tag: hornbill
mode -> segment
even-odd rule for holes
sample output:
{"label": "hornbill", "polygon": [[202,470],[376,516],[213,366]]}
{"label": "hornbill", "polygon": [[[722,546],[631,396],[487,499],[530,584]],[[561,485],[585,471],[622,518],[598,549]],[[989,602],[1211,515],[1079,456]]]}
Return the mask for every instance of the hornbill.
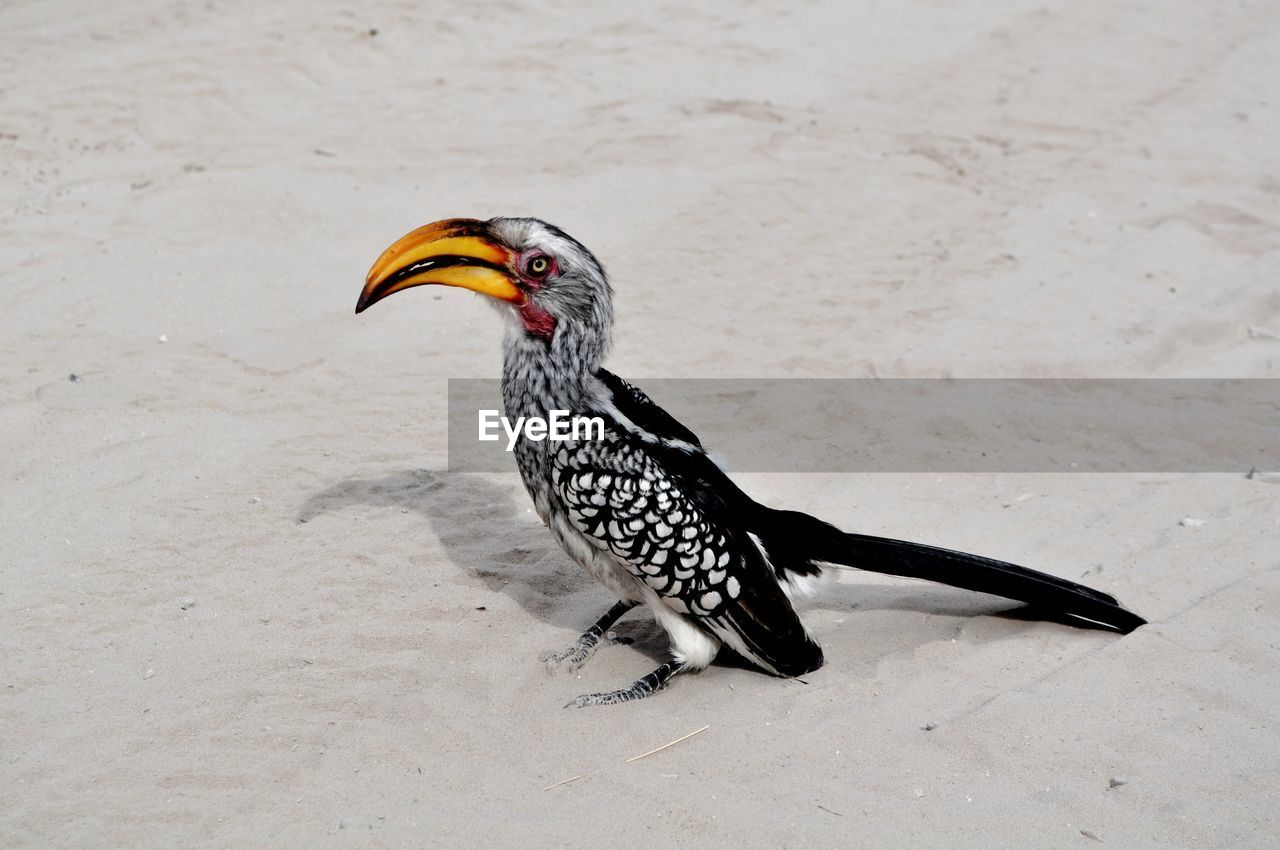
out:
{"label": "hornbill", "polygon": [[671,659],[627,688],[578,697],[570,706],[612,704],[644,697],[663,687],[674,674],[706,668],[724,645],[768,674],[794,678],[821,667],[824,655],[793,609],[792,598],[833,565],[924,579],[1025,602],[1048,618],[1128,633],[1146,622],[1108,595],[1073,582],[994,559],[904,541],[850,533],[804,513],[767,507],[744,493],[708,455],[695,435],[637,388],[602,367],[611,342],[612,292],[601,264],[586,247],[556,227],[534,218],[446,219],[412,231],[383,252],[371,268],[355,309],[357,313],[395,292],[424,283],[460,287],[487,295],[506,320],[502,390],[506,417],[549,417],[551,410],[604,420],[604,437],[554,442],[521,436],[513,448],[518,469],[539,516],[569,556],[620,600],[568,649],[543,656],[548,665],[576,669],[589,658],[613,623],[635,606],[644,604],[670,636]]}

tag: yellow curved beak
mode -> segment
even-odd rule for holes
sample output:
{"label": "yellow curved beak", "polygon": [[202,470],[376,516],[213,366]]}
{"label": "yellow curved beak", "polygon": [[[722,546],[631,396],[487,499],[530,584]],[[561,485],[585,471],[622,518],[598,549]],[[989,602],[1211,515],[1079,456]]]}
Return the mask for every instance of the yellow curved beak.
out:
{"label": "yellow curved beak", "polygon": [[513,252],[490,238],[487,223],[473,219],[449,219],[430,224],[410,232],[384,251],[370,270],[354,312],[359,313],[378,301],[402,289],[427,284],[436,284],[461,287],[512,303],[523,303],[525,295],[516,284],[512,271]]}

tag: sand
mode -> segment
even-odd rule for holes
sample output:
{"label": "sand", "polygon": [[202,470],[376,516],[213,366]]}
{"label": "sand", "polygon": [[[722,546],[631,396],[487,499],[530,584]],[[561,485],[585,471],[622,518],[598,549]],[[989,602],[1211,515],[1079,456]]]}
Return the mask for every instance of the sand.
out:
{"label": "sand", "polygon": [[[637,645],[606,648],[578,675],[548,677],[536,656],[567,643],[611,601],[563,557],[533,516],[515,475],[446,473],[445,379],[499,374],[499,325],[477,296],[420,288],[354,318],[362,275],[382,247],[412,227],[443,216],[538,215],[567,228],[606,261],[619,296],[614,370],[629,377],[1276,377],[1280,354],[1280,162],[1275,5],[1041,0],[951,4],[612,4],[89,3],[9,1],[0,14],[0,714],[0,844],[7,846],[619,846],[1265,846],[1276,834],[1280,485],[1244,475],[745,474],[740,481],[762,501],[815,512],[846,527],[1002,556],[1110,590],[1152,622],[1127,638],[998,615],[1008,604],[955,590],[849,574],[804,616],[830,662],[800,683],[719,665],[625,708],[562,710],[575,694],[619,686],[651,668],[665,643],[645,616],[619,626]],[[637,762],[625,760],[706,726],[701,734]]]}

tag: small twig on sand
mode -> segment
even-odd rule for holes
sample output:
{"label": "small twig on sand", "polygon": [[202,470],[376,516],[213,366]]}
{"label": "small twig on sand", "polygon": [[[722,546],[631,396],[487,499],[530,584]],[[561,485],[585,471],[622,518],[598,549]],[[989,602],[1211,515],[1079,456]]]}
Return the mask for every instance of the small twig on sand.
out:
{"label": "small twig on sand", "polygon": [[584,777],[581,775],[576,775],[569,778],[545,787],[543,792],[568,784]]}
{"label": "small twig on sand", "polygon": [[626,760],[626,763],[631,763],[649,756],[682,742],[709,729],[709,724],[704,726],[682,737],[644,753],[633,757]]}

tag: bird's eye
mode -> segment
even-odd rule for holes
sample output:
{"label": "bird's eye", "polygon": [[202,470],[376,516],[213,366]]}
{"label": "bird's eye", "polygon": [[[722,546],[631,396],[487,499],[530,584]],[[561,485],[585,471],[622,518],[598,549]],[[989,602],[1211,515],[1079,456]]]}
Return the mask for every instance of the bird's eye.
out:
{"label": "bird's eye", "polygon": [[543,256],[537,256],[528,261],[526,268],[529,274],[536,276],[540,276],[546,274],[550,267],[550,263],[547,257]]}

